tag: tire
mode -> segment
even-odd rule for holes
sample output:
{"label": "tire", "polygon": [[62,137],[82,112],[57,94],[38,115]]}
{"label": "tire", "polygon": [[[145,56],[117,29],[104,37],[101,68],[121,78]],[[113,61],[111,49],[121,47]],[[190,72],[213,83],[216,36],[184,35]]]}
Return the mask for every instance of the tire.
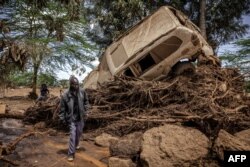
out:
{"label": "tire", "polygon": [[195,70],[195,66],[190,62],[189,61],[185,61],[183,62],[179,62],[175,65],[173,66],[172,71],[175,76],[182,75],[190,75],[194,74]]}

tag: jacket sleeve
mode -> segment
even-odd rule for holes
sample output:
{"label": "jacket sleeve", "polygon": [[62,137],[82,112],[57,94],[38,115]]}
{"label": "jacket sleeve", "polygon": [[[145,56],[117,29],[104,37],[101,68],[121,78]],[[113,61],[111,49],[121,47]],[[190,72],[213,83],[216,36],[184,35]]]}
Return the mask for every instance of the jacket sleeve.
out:
{"label": "jacket sleeve", "polygon": [[90,109],[89,99],[87,94],[85,90],[83,90],[83,96],[84,94],[83,102],[86,113],[87,111],[88,110]]}
{"label": "jacket sleeve", "polygon": [[60,108],[59,112],[58,116],[59,114],[59,119],[62,121],[66,122],[65,114],[67,109],[67,107],[64,97],[62,96],[60,100]]}

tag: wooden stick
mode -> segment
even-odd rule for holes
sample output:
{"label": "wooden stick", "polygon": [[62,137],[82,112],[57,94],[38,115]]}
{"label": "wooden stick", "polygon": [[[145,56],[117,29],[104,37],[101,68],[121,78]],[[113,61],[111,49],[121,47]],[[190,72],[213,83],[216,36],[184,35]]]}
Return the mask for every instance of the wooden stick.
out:
{"label": "wooden stick", "polygon": [[20,166],[18,164],[12,161],[5,158],[1,156],[0,155],[0,160],[4,161],[10,164],[16,166]]}
{"label": "wooden stick", "polygon": [[36,134],[36,132],[28,132],[24,134],[17,138],[13,141],[8,144],[7,146],[2,148],[3,149],[2,152],[4,152],[8,155],[9,154],[14,150],[16,145],[23,139],[32,135]]}
{"label": "wooden stick", "polygon": [[148,119],[141,119],[130,117],[126,117],[126,119],[134,121],[143,122],[150,122],[165,123],[173,123],[181,121],[180,120],[170,119],[172,118],[168,119],[150,119],[152,120]]}
{"label": "wooden stick", "polygon": [[118,112],[120,111],[116,111],[116,113],[108,115],[102,116],[91,116],[93,117],[89,116],[89,118],[92,119],[102,119],[109,118],[121,115],[127,113],[131,112],[133,109],[134,108],[130,109],[129,109],[122,111]]}
{"label": "wooden stick", "polygon": [[23,115],[19,115],[9,114],[0,114],[0,118],[11,118],[18,119],[22,119],[25,117]]}

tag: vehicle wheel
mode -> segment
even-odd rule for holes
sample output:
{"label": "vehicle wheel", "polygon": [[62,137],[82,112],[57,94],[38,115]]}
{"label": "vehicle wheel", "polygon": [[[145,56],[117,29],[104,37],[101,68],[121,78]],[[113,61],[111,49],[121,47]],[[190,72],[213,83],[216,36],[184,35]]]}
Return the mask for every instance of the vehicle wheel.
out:
{"label": "vehicle wheel", "polygon": [[172,70],[174,75],[178,76],[179,75],[190,75],[194,74],[195,70],[195,66],[190,62],[186,61],[182,62],[179,62],[175,65],[173,66]]}

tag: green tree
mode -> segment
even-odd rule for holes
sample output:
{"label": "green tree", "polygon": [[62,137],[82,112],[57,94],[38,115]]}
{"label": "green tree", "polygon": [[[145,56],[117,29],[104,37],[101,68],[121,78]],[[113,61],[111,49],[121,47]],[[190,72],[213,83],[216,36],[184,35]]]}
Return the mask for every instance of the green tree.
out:
{"label": "green tree", "polygon": [[21,72],[16,71],[10,74],[12,75],[9,75],[9,79],[8,79],[10,83],[10,84],[12,87],[23,86],[28,86],[28,87],[32,86],[32,79],[33,73],[31,72]]}
{"label": "green tree", "polygon": [[243,39],[238,41],[233,44],[235,44],[235,48],[239,48],[237,49],[239,50],[231,52],[226,52],[223,56],[219,57],[223,60],[223,64],[227,67],[234,67],[238,68],[244,73],[247,75],[248,79],[250,78],[250,42],[250,38],[246,38],[248,39]]}
{"label": "green tree", "polygon": [[[30,87],[32,86],[33,74],[32,72],[21,72],[15,71],[17,72],[14,72],[10,75],[9,76],[10,86],[16,87],[19,86],[26,86]],[[59,82],[57,78],[54,74],[46,73],[40,73],[38,76],[37,84],[40,85],[44,83],[48,85],[49,86],[56,86],[58,83]]]}
{"label": "green tree", "polygon": [[31,54],[30,64],[33,70],[33,87],[32,92],[36,95],[37,80],[39,72],[54,72],[58,69],[62,70],[66,70],[66,64],[72,69],[79,68],[84,71],[84,65],[91,66],[90,62],[94,60],[93,51],[95,48],[93,44],[89,42],[84,34],[85,26],[85,21],[80,14],[80,9],[81,5],[78,4],[82,1],[76,1],[72,0],[68,1],[56,1],[48,0],[50,1],[28,0],[17,0],[15,4],[16,12],[13,19],[12,26],[15,31],[20,33],[16,36],[14,38],[25,42],[27,46],[26,49]]}
{"label": "green tree", "polygon": [[244,76],[245,76],[246,84],[245,82],[247,92],[250,92],[250,38],[246,38],[248,39],[242,39],[234,43],[235,47],[233,48],[238,48],[238,50],[236,51],[231,52],[227,52],[222,56],[220,57],[222,60],[225,67],[239,68]]}
{"label": "green tree", "polygon": [[40,75],[38,77],[38,84],[40,85],[44,83],[49,86],[57,86],[59,81],[58,81],[57,77],[53,74],[47,73],[40,73]]}

